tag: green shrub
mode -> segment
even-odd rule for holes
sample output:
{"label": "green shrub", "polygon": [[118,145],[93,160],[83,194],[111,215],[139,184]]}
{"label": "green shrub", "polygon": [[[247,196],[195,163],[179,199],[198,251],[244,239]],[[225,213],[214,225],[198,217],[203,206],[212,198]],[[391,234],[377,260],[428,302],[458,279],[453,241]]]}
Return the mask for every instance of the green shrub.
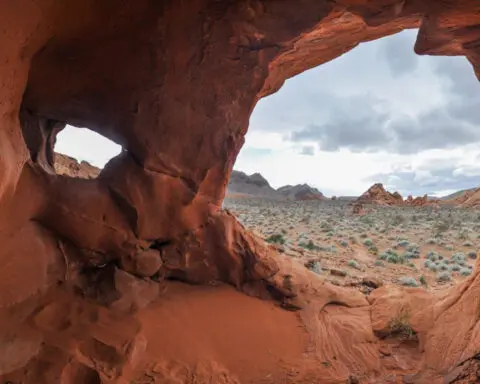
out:
{"label": "green shrub", "polygon": [[271,235],[265,239],[266,242],[276,244],[284,245],[286,241],[282,234],[273,234],[275,235]]}
{"label": "green shrub", "polygon": [[348,261],[347,265],[355,269],[360,269],[360,266],[357,261],[356,261],[352,259]]}
{"label": "green shrub", "polygon": [[444,282],[451,281],[451,276],[450,272],[446,271],[442,271],[444,272],[439,272],[436,277],[436,280],[439,282]]}
{"label": "green shrub", "polygon": [[386,265],[380,260],[376,260],[374,264],[376,265],[374,266],[380,266],[382,267]]}
{"label": "green shrub", "polygon": [[438,269],[438,270],[443,271],[448,271],[449,269],[448,265],[442,262],[437,265]]}
{"label": "green shrub", "polygon": [[421,275],[420,280],[420,282],[421,284],[426,286],[427,284],[426,277],[425,279],[424,275]]}
{"label": "green shrub", "polygon": [[398,242],[397,245],[399,247],[405,247],[409,246],[409,241],[407,240],[402,240]]}
{"label": "green shrub", "polygon": [[472,271],[470,269],[466,268],[462,268],[461,270],[460,268],[460,274],[463,276],[468,276],[472,274]]}
{"label": "green shrub", "polygon": [[369,238],[366,238],[363,242],[364,245],[368,247],[372,246],[373,244],[373,240]]}
{"label": "green shrub", "polygon": [[460,265],[456,264],[453,264],[449,266],[449,270],[452,271],[460,271],[461,268]]}
{"label": "green shrub", "polygon": [[406,276],[398,278],[398,281],[400,285],[414,287],[418,287],[419,285],[415,278],[407,276]]}

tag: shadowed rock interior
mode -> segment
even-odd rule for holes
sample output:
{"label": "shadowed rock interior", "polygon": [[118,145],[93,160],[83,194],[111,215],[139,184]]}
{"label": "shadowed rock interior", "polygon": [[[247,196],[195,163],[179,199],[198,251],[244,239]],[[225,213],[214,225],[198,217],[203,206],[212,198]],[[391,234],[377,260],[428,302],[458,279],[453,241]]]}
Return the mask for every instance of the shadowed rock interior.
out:
{"label": "shadowed rock interior", "polygon": [[[383,286],[367,297],[320,281],[313,273],[281,255],[243,228],[221,205],[231,170],[244,141],[250,115],[258,99],[277,91],[286,79],[337,57],[359,44],[410,28],[420,28],[414,50],[421,55],[464,55],[480,77],[480,3],[475,0],[368,0],[226,1],[201,0],[169,1],[22,0],[0,4],[0,237],[2,244],[0,251],[0,376],[4,382],[41,383],[394,383],[472,383],[480,377],[480,276],[478,270],[466,281],[441,297],[416,290]],[[67,124],[88,127],[124,147],[122,153],[110,161],[95,179],[81,179],[55,174],[53,147],[55,136]],[[414,338],[407,341],[392,336],[391,320],[407,321]]]}

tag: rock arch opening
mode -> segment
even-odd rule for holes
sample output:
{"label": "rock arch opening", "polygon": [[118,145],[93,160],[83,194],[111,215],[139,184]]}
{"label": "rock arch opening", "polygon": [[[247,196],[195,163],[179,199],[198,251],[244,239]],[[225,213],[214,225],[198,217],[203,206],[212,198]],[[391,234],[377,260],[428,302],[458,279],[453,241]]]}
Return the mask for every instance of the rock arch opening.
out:
{"label": "rock arch opening", "polygon": [[[252,107],[261,98],[278,90],[286,79],[335,58],[362,42],[421,26],[414,50],[420,54],[465,55],[479,73],[479,1],[352,1],[176,1],[99,2],[92,0],[63,2],[42,0],[0,5],[0,76],[0,240],[0,264],[4,266],[0,286],[0,337],[8,346],[8,354],[2,354],[2,381],[37,383],[57,382],[65,369],[65,380],[88,376],[105,381],[134,381],[261,382],[361,382],[468,383],[478,381],[479,320],[477,307],[480,281],[478,270],[446,295],[388,285],[373,291],[370,296],[328,283],[248,232],[232,215],[220,209],[231,168],[242,145]],[[90,181],[59,177],[41,170],[52,160],[40,150],[63,120],[94,129],[128,149],[109,162],[100,178]],[[199,308],[206,325],[211,308],[232,308],[222,326],[231,331],[232,319],[252,313],[256,364],[245,363],[234,351],[251,351],[242,334],[232,339],[220,329],[199,328],[190,334],[181,326],[195,320],[190,307]],[[404,339],[385,342],[384,335],[396,333],[398,323],[421,342],[405,349]],[[25,125],[24,111],[46,118]],[[281,311],[284,320],[275,322],[261,314]],[[270,345],[274,341],[287,347],[288,356]],[[284,334],[302,342],[291,349]],[[196,305],[199,298],[207,299],[205,310]],[[232,306],[234,296],[242,298],[242,304]],[[156,305],[165,298],[171,306]],[[32,133],[39,123],[46,128]],[[156,256],[145,258],[146,250]],[[171,344],[161,343],[170,336]]]}
{"label": "rock arch opening", "polygon": [[[361,45],[321,66],[304,72],[286,81],[279,91],[259,101],[251,116],[249,130],[230,179],[224,206],[232,211],[247,228],[253,230],[287,256],[294,258],[335,284],[347,285],[369,274],[375,275],[380,283],[387,282],[399,285],[422,286],[428,289],[449,289],[452,285],[462,283],[473,274],[480,242],[476,236],[478,213],[471,208],[480,206],[480,124],[475,106],[480,103],[480,85],[465,57],[417,56],[413,50],[419,29],[411,29]],[[359,283],[357,287],[366,293],[370,290]]]}
{"label": "rock arch opening", "polygon": [[91,179],[96,178],[99,174],[101,170],[109,160],[120,154],[122,150],[119,145],[99,134],[86,128],[79,128],[67,125],[64,129],[57,134],[54,147],[55,157],[55,171],[59,174],[75,177]]}

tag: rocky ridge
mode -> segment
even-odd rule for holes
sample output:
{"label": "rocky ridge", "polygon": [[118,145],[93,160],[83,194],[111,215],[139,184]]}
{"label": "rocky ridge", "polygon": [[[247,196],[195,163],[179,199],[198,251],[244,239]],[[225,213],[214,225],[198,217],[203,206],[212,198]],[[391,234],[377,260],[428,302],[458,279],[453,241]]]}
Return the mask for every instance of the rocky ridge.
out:
{"label": "rocky ridge", "polygon": [[322,192],[321,192],[316,188],[312,187],[307,184],[299,184],[294,186],[288,185],[278,188],[277,191],[288,199],[293,200],[299,201],[308,200],[322,200],[326,199]]}

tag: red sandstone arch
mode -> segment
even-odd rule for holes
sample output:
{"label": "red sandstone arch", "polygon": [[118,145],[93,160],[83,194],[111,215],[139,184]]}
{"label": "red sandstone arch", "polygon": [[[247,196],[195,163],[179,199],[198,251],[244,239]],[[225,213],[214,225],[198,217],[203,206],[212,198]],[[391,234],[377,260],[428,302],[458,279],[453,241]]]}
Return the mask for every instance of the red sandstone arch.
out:
{"label": "red sandstone arch", "polygon": [[[285,79],[334,58],[361,43],[409,28],[420,27],[415,49],[418,54],[465,55],[480,76],[480,3],[474,0],[213,1],[92,1],[21,0],[0,5],[0,68],[0,263],[3,267],[0,284],[0,340],[5,346],[0,354],[0,377],[32,383],[69,382],[69,377],[98,375],[105,382],[123,382],[153,370],[151,363],[161,364],[157,377],[172,375],[182,367],[200,382],[258,381],[263,369],[242,371],[235,360],[194,364],[191,356],[183,356],[174,368],[146,337],[152,305],[163,300],[159,293],[169,278],[195,284],[227,283],[248,294],[281,303],[286,308],[298,310],[308,337],[308,358],[283,353],[284,365],[265,362],[274,372],[272,383],[291,367],[301,372],[289,382],[386,382],[393,375],[415,383],[468,382],[477,374],[480,339],[480,277],[477,273],[444,298],[386,287],[377,291],[370,300],[323,283],[255,239],[234,218],[220,209],[227,181],[247,129],[249,116],[259,98],[279,89]],[[52,172],[51,142],[64,123],[87,126],[122,145],[126,150],[107,165],[97,180],[64,179]],[[420,341],[412,348],[399,347],[400,353],[388,352],[380,336],[399,308],[407,308]],[[242,302],[233,292],[227,301]],[[175,290],[171,296],[181,301],[183,296]],[[70,373],[73,367],[81,367],[82,374]],[[204,331],[214,334],[219,325]]]}

